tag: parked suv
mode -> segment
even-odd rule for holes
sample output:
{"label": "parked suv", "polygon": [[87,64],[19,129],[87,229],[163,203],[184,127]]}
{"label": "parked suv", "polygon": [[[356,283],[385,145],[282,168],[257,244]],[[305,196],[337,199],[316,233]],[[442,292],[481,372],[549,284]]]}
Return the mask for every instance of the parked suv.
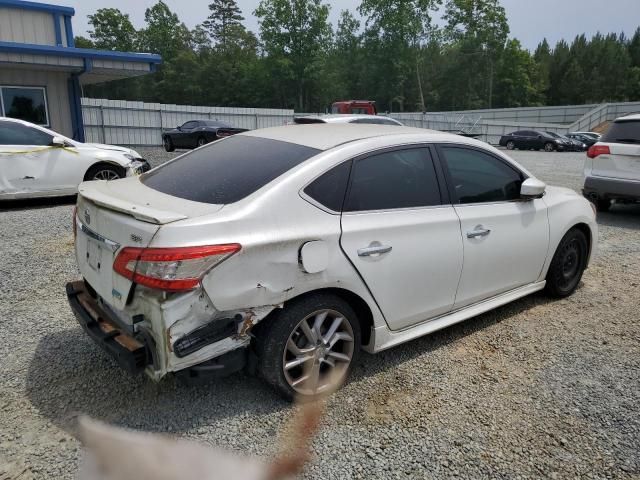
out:
{"label": "parked suv", "polygon": [[640,113],[620,118],[616,120],[598,142],[589,148],[585,165],[585,180],[583,192],[585,196],[595,202],[599,211],[606,211],[610,208],[612,199],[618,202],[635,202],[640,201]]}

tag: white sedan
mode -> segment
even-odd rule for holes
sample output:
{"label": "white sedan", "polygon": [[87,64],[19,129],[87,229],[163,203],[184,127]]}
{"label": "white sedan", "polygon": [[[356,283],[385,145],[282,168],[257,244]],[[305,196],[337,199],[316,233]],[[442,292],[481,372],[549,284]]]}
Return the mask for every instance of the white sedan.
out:
{"label": "white sedan", "polygon": [[10,118],[0,117],[0,200],[20,199],[25,198],[62,196],[76,194],[79,183],[89,180],[112,180],[142,173],[150,168],[148,164],[135,150],[115,146],[83,143],[72,140],[45,128],[28,122]]}
{"label": "white sedan", "polygon": [[474,139],[420,129],[390,126],[321,124],[287,126],[242,133],[190,152],[139,177],[109,182],[91,182],[80,185],[76,216],[76,257],[83,279],[66,285],[71,308],[87,333],[131,372],[145,371],[153,380],[177,372],[189,377],[238,371],[248,362],[287,398],[329,388],[331,378],[346,377],[360,350],[375,353],[464,320],[543,289],[555,298],[572,295],[597,248],[597,227],[593,205],[573,190],[547,186],[503,153]]}

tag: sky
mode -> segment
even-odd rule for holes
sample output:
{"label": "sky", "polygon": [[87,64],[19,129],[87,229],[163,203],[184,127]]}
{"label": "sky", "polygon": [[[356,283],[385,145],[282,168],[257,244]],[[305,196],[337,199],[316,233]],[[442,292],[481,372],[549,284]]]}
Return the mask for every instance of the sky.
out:
{"label": "sky", "polygon": [[[502,4],[506,9],[512,37],[518,38],[525,48],[533,50],[545,36],[552,45],[562,38],[572,40],[576,35],[584,33],[590,37],[598,31],[606,33],[613,32],[624,32],[630,37],[640,25],[640,0],[538,0],[502,0]],[[75,7],[74,34],[87,36],[88,25],[87,16],[99,8],[112,7],[129,14],[135,27],[140,28],[144,26],[144,10],[154,4],[157,0],[61,0],[54,3]],[[164,0],[169,6],[190,29],[208,17],[208,0]],[[244,25],[255,33],[258,29],[257,21],[252,14],[260,0],[236,0],[246,18]],[[355,12],[361,0],[325,0],[331,7],[331,21],[335,24],[341,10],[346,8]]]}

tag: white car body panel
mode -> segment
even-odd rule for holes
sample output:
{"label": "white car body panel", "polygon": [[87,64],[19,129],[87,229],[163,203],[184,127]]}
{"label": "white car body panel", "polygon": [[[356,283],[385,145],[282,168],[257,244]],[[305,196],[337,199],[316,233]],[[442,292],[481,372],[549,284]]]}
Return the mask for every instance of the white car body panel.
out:
{"label": "white car body panel", "polygon": [[[461,308],[492,296],[535,282],[543,268],[547,256],[549,240],[549,230],[546,205],[541,198],[525,202],[520,201],[483,204],[456,205],[455,209],[460,219],[464,250],[464,268],[456,296],[455,310]],[[490,231],[487,235],[468,239],[468,234],[485,228]]]}
{"label": "white car body panel", "polygon": [[[497,149],[473,139],[419,129],[362,125],[300,125],[247,132],[238,135],[269,138],[324,150],[239,201],[222,206],[192,202],[163,194],[145,186],[138,177],[111,182],[88,182],[79,187],[78,220],[83,223],[84,208],[89,208],[92,229],[122,246],[177,247],[239,243],[243,249],[205,274],[198,290],[173,296],[138,285],[128,304],[132,283],[112,272],[100,272],[85,259],[90,241],[78,232],[77,259],[81,273],[95,289],[108,309],[123,323],[133,326],[136,315],[144,315],[145,320],[135,328],[146,329],[154,338],[160,363],[146,372],[156,380],[168,373],[187,368],[248,344],[250,328],[290,300],[310,292],[325,290],[341,291],[360,299],[371,311],[370,339],[364,350],[376,352],[456,323],[543,288],[551,259],[563,235],[574,225],[584,223],[591,233],[593,258],[598,231],[590,203],[570,190],[548,187],[543,199],[503,203],[499,205],[450,206],[341,215],[319,207],[302,192],[309,183],[343,161],[388,147],[445,143],[474,146],[504,159],[532,178],[531,174]],[[186,333],[215,320],[238,316],[243,320],[237,335],[207,346],[181,359],[173,353],[173,343]],[[299,251],[311,241],[320,245],[325,268],[309,274],[305,269]],[[374,241],[393,243],[391,255],[361,260],[356,251]],[[466,232],[480,224],[490,227],[493,233],[481,242],[467,241]],[[110,269],[115,255],[100,251],[105,267]],[[375,230],[375,217],[381,222]]]}
{"label": "white car body panel", "polygon": [[35,145],[0,145],[0,200],[7,200],[27,198],[73,195],[89,169],[99,162],[110,163],[123,168],[128,176],[137,173],[136,168],[141,158],[137,152],[128,148],[98,144],[84,144],[65,137],[43,127],[19,120],[0,117],[0,121],[13,123],[37,130],[62,139],[66,143],[65,147]]}
{"label": "white car body panel", "polygon": [[611,154],[604,154],[600,155],[594,159],[589,159],[590,174],[596,176],[623,180],[640,181],[640,145],[617,143],[612,143],[600,142],[595,145],[605,145],[609,147]]}

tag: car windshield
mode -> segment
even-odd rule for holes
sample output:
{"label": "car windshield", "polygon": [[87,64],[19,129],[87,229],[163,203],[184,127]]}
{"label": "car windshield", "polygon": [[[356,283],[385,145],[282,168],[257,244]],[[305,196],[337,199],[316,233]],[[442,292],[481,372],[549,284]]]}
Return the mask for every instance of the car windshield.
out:
{"label": "car windshield", "polygon": [[213,143],[205,147],[192,151],[141,176],[142,183],[153,189],[169,195],[197,202],[215,204],[227,204],[236,202],[251,194],[292,168],[319,153],[319,150],[296,144],[256,137],[236,135]]}
{"label": "car windshield", "polygon": [[546,135],[555,138],[562,138],[561,136],[556,133],[552,132],[545,132]]}
{"label": "car windshield", "polygon": [[640,120],[628,120],[624,121],[620,121],[614,122],[606,133],[600,140],[601,142],[612,143],[625,143],[640,144]]}

